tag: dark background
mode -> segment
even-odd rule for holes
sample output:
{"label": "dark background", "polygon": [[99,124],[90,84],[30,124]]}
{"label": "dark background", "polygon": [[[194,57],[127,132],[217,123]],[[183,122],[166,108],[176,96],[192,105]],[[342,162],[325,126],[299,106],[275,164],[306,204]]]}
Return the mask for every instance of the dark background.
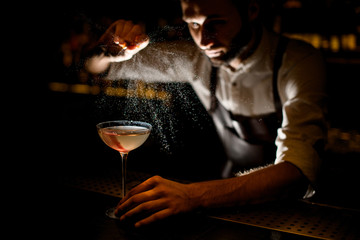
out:
{"label": "dark background", "polygon": [[[174,0],[149,1],[142,0],[136,1],[90,2],[86,1],[68,2],[50,2],[31,6],[38,10],[29,10],[32,19],[25,22],[30,32],[25,34],[31,47],[26,51],[29,57],[24,65],[31,66],[25,81],[16,81],[15,85],[23,83],[25,100],[15,110],[26,124],[26,119],[34,120],[32,138],[27,139],[29,148],[24,155],[34,159],[21,166],[42,183],[61,184],[69,178],[80,175],[102,175],[112,173],[120,168],[120,159],[117,153],[103,144],[97,134],[95,126],[98,122],[114,119],[129,118],[146,121],[154,125],[154,130],[146,144],[129,154],[129,170],[138,170],[168,176],[193,180],[200,180],[218,178],[223,161],[223,155],[211,121],[204,110],[195,110],[201,104],[188,85],[175,83],[155,86],[156,88],[169,92],[172,100],[165,103],[160,100],[132,99],[139,103],[136,109],[127,108],[128,99],[109,96],[103,93],[95,94],[80,94],[69,91],[52,91],[48,85],[54,82],[95,86],[99,82],[85,73],[82,68],[85,53],[89,47],[114,20],[122,18],[144,23],[153,41],[170,41],[189,37],[186,27],[182,22],[178,2]],[[360,133],[358,107],[360,100],[359,87],[360,41],[360,1],[323,0],[319,1],[268,1],[266,18],[268,27],[275,28],[281,33],[318,34],[324,38],[352,34],[357,37],[355,49],[339,49],[335,51],[328,47],[322,47],[328,70],[328,114],[329,128],[337,130],[328,147],[326,158],[327,164],[324,190],[340,186],[338,191],[347,193],[349,184],[357,180],[355,170],[359,165],[359,152],[349,147],[352,137]],[[148,106],[158,106],[155,110]]]}

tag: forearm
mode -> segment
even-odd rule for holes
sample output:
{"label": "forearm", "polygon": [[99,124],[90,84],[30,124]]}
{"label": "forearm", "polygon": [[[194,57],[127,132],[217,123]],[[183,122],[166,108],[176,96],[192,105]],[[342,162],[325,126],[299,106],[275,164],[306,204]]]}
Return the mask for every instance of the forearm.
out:
{"label": "forearm", "polygon": [[243,176],[227,179],[204,182],[194,183],[189,186],[191,190],[191,195],[194,201],[194,206],[197,208],[206,208],[225,207],[238,206],[248,204],[255,204],[282,198],[286,196],[291,192],[297,189],[300,190],[306,181],[305,178],[297,168],[290,163],[282,163],[270,166]]}

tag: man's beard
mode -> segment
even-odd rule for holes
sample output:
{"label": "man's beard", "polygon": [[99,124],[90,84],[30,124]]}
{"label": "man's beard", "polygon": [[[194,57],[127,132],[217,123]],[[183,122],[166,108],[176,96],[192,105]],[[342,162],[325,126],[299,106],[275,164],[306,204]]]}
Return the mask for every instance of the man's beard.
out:
{"label": "man's beard", "polygon": [[219,67],[224,64],[229,65],[231,61],[240,56],[242,52],[246,49],[251,39],[252,35],[252,30],[249,24],[246,24],[235,36],[232,40],[230,44],[229,49],[225,54],[217,58],[209,58],[211,62],[214,67]]}

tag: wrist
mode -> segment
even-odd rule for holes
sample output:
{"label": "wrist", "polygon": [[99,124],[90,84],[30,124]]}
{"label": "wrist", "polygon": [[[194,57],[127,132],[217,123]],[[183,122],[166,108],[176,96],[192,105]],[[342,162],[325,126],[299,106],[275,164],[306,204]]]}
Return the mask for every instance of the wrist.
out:
{"label": "wrist", "polygon": [[204,196],[205,196],[203,187],[200,186],[203,184],[199,183],[190,183],[192,184],[188,184],[188,192],[190,201],[189,202],[191,203],[189,203],[192,209],[199,209],[206,208],[205,200]]}

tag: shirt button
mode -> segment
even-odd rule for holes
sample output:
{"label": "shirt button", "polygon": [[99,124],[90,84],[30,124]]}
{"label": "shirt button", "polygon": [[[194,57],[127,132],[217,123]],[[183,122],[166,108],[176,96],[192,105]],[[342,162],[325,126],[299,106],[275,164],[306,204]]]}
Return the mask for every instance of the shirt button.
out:
{"label": "shirt button", "polygon": [[237,82],[233,82],[232,85],[234,87],[238,86],[237,85]]}

